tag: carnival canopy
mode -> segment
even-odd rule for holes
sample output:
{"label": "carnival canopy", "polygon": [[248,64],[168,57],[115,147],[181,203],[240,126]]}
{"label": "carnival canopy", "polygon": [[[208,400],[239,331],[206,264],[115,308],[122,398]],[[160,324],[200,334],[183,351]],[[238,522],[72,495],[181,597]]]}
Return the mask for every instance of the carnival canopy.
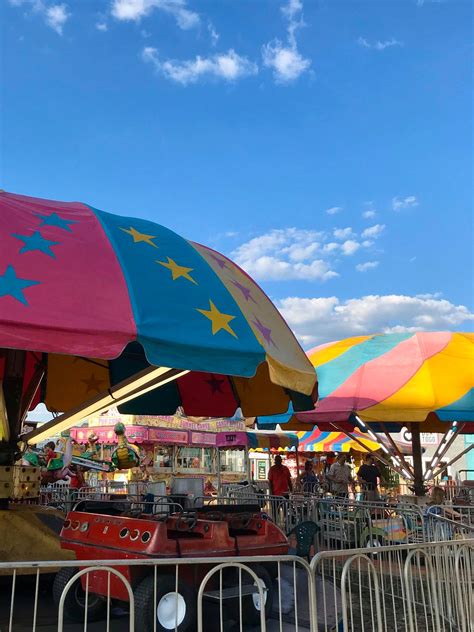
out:
{"label": "carnival canopy", "polygon": [[248,447],[257,450],[286,450],[297,449],[299,441],[297,434],[284,433],[247,432]]}
{"label": "carnival canopy", "polygon": [[[474,334],[441,332],[431,333],[412,333],[360,336],[318,346],[307,353],[318,374],[319,401],[312,410],[295,414],[299,422],[315,424],[324,423],[352,423],[356,414],[366,424],[382,423],[385,429],[396,431],[407,422],[424,423],[423,430],[430,431],[428,422],[437,422],[431,431],[438,431],[439,424],[453,421],[466,422],[474,420]],[[285,423],[290,420],[294,412],[290,409],[287,414],[266,418],[259,418],[259,424]]]}
{"label": "carnival canopy", "polygon": [[366,437],[368,436],[356,430],[351,434],[357,441],[341,432],[325,432],[315,428],[312,432],[298,432],[297,435],[299,440],[298,451],[305,452],[347,452],[354,450],[361,452],[374,452],[380,449],[380,444]]}
{"label": "carnival canopy", "polygon": [[[120,384],[141,373],[153,377],[161,387],[138,399],[135,405],[122,407],[121,411],[147,414],[173,414],[180,405],[191,416],[231,416],[239,405],[245,416],[283,412],[291,401],[295,411],[312,408],[311,398],[316,382],[314,370],[277,309],[252,279],[228,258],[211,249],[185,239],[170,230],[149,220],[113,215],[78,202],[59,202],[0,192],[0,380],[12,361],[11,349],[27,351],[24,372],[24,395],[33,389],[32,378],[42,378],[42,387],[28,404],[32,407],[42,399],[52,411],[68,411],[99,395]],[[162,367],[158,373],[149,367]]]}

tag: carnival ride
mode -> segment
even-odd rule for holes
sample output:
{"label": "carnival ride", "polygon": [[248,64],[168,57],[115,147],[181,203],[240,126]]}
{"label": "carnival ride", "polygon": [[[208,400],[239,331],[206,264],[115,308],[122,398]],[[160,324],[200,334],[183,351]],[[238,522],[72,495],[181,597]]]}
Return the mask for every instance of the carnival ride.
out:
{"label": "carnival ride", "polygon": [[[257,506],[216,505],[166,516],[150,516],[139,511],[132,515],[126,511],[120,516],[115,515],[116,507],[112,503],[103,507],[100,514],[87,512],[88,502],[81,505],[84,511],[76,510],[69,513],[61,532],[61,542],[64,549],[73,551],[80,567],[80,560],[110,559],[118,562],[115,568],[126,578],[133,590],[135,603],[136,629],[145,632],[175,629],[181,632],[195,629],[196,597],[198,587],[212,565],[212,558],[272,555],[287,555],[288,541],[284,533]],[[87,615],[88,620],[100,619],[104,615],[107,597],[120,602],[129,602],[126,586],[120,578],[105,571],[96,571],[88,577],[79,577],[70,588],[65,601],[65,615],[72,620],[83,621],[86,613],[86,602],[81,596],[88,590]],[[120,566],[120,560],[160,558],[197,558],[210,557],[209,566],[183,566],[178,580],[174,566],[160,566],[155,569],[150,565]],[[258,591],[250,577],[240,579],[242,586],[242,616],[246,624],[259,624],[261,607]],[[266,616],[271,612],[273,597],[274,564],[252,564],[251,568],[262,583]],[[226,610],[232,612],[240,608],[236,594],[239,581],[237,573],[227,572],[224,578],[223,598],[227,600]],[[57,573],[53,590],[57,603],[67,584],[77,572],[79,568],[66,568]],[[218,588],[217,578],[214,585],[207,586],[205,596],[212,597],[212,591]]]}

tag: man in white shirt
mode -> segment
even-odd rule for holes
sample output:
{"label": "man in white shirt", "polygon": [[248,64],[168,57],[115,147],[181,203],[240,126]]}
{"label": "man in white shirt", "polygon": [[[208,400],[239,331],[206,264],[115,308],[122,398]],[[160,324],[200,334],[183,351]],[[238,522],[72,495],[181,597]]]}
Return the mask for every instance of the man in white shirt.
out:
{"label": "man in white shirt", "polygon": [[341,453],[337,458],[337,460],[331,466],[327,475],[327,477],[331,484],[331,490],[334,495],[338,497],[348,497],[349,486],[354,484],[350,467],[346,462],[346,455]]}

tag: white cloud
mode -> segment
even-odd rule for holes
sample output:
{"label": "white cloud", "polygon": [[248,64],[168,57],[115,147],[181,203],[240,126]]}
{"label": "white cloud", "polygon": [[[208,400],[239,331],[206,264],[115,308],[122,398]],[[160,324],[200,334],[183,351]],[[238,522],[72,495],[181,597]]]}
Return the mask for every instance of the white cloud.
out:
{"label": "white cloud", "polygon": [[341,250],[344,255],[346,256],[350,256],[352,255],[359,250],[360,246],[361,247],[359,243],[353,240],[346,240],[341,246]]}
{"label": "white cloud", "polygon": [[124,21],[138,21],[147,16],[155,10],[160,10],[173,16],[181,29],[186,30],[196,27],[200,24],[200,18],[198,14],[188,9],[185,0],[112,0],[111,13],[116,19]]}
{"label": "white cloud", "polygon": [[355,267],[357,271],[361,272],[365,272],[371,269],[378,267],[379,263],[379,261],[368,261],[368,262],[357,264]]}
{"label": "white cloud", "polygon": [[100,31],[104,32],[108,30],[108,25],[104,22],[97,22],[95,26],[96,29]]}
{"label": "white cloud", "polygon": [[212,78],[231,82],[258,73],[258,67],[246,58],[239,55],[231,49],[225,53],[216,54],[209,57],[198,56],[194,59],[181,61],[177,60],[161,60],[158,55],[157,49],[153,47],[145,47],[142,52],[142,59],[146,62],[152,63],[157,72],[172,81],[185,85],[196,83],[200,80]]}
{"label": "white cloud", "polygon": [[364,238],[375,239],[379,237],[385,229],[386,228],[385,224],[376,224],[372,226],[365,229],[362,233],[362,237]]}
{"label": "white cloud", "polygon": [[375,333],[408,332],[431,330],[451,330],[474,321],[474,315],[464,305],[458,305],[431,295],[410,296],[402,295],[370,295],[342,301],[336,297],[320,298],[311,298],[289,297],[275,302],[277,306],[302,343],[307,347],[351,336]]}
{"label": "white cloud", "polygon": [[12,6],[30,6],[32,11],[42,16],[45,23],[57,33],[61,36],[63,33],[63,28],[65,24],[71,16],[67,5],[63,3],[61,4],[49,4],[41,0],[8,0]]}
{"label": "white cloud", "polygon": [[252,276],[260,280],[285,280],[294,279],[317,280],[325,281],[338,275],[323,258],[323,253],[318,254],[320,250],[320,241],[326,238],[324,234],[316,231],[293,228],[274,229],[265,234],[253,238],[239,246],[232,254],[233,259]]}
{"label": "white cloud", "polygon": [[309,68],[311,64],[310,60],[306,59],[293,47],[284,45],[280,40],[276,39],[262,47],[263,66],[273,69],[274,77],[277,83],[286,84],[295,80]]}
{"label": "white cloud", "polygon": [[368,219],[373,219],[376,215],[376,211],[372,209],[368,209],[362,213],[363,218]]}
{"label": "white cloud", "polygon": [[347,227],[345,228],[338,228],[334,229],[333,234],[335,238],[340,240],[347,239],[352,236],[354,235],[354,234],[351,227]]}
{"label": "white cloud", "polygon": [[325,210],[328,215],[334,215],[339,213],[342,211],[342,207],[336,206],[335,207],[331,207]]}
{"label": "white cloud", "polygon": [[330,242],[326,244],[325,244],[323,248],[323,252],[328,253],[332,253],[339,249],[340,248],[340,244],[335,242]]}
{"label": "white cloud", "polygon": [[282,7],[281,10],[287,23],[287,37],[286,42],[282,42],[280,39],[276,38],[262,47],[262,56],[264,66],[273,70],[273,74],[276,82],[280,84],[287,84],[294,81],[310,68],[312,61],[302,56],[298,49],[296,38],[296,30],[305,25],[302,14],[303,6],[301,0],[289,0],[287,4]]}
{"label": "white cloud", "polygon": [[68,20],[70,16],[67,7],[64,3],[59,5],[52,5],[46,8],[45,15],[45,19],[47,24],[61,36],[63,32],[63,27],[67,20]]}
{"label": "white cloud", "polygon": [[367,39],[363,37],[359,37],[357,41],[358,44],[363,47],[374,50],[381,51],[385,50],[387,48],[399,46],[403,46],[403,42],[393,38],[389,40],[382,41],[378,40],[372,43],[370,43]]}
{"label": "white cloud", "polygon": [[445,0],[416,0],[416,4],[418,7],[422,7],[427,4],[440,4]]}
{"label": "white cloud", "polygon": [[210,20],[207,26],[211,41],[212,46],[216,46],[220,37],[219,33],[218,33],[213,24]]}
{"label": "white cloud", "polygon": [[412,195],[402,198],[396,197],[392,198],[392,209],[395,211],[399,211],[403,209],[417,207],[419,203],[416,197]]}

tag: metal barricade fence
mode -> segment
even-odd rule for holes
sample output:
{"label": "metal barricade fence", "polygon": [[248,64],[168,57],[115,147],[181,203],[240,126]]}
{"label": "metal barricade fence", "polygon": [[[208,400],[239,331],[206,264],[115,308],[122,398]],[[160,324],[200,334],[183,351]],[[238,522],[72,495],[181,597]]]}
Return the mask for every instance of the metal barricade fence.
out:
{"label": "metal barricade fence", "polygon": [[[101,630],[117,632],[153,632],[166,630],[208,632],[223,632],[234,625],[232,629],[283,632],[290,626],[296,632],[318,630],[314,625],[314,586],[309,564],[304,560],[291,556],[244,556],[228,558],[161,559],[81,561],[79,570],[77,561],[0,564],[0,573],[11,570],[11,586],[0,593],[0,630],[11,632],[38,632],[39,628],[60,632],[78,629],[77,624],[86,632],[98,619],[103,622]],[[54,601],[44,594],[42,580],[45,573],[57,570],[58,565],[62,568],[53,585]],[[117,594],[128,605],[120,619],[114,618],[113,601]],[[35,570],[33,581],[25,585],[21,583],[21,572]],[[100,599],[93,590],[101,585]],[[71,617],[77,622],[71,624]]]}
{"label": "metal barricade fence", "polygon": [[[195,630],[199,632],[224,632],[232,624],[241,631],[284,632],[289,630],[319,632],[472,632],[474,628],[474,600],[473,587],[474,539],[445,542],[321,552],[314,557],[310,565],[302,559],[291,556],[263,556],[220,558],[81,561],[79,571],[77,561],[0,564],[0,575],[10,570],[9,587],[0,591],[0,630],[11,632],[37,632],[43,630],[62,632],[79,629],[67,622],[66,615],[75,615],[85,632],[102,613],[103,626],[94,625],[93,630],[140,632]],[[54,583],[55,604],[43,590],[42,575],[59,567],[61,580]],[[129,604],[119,619],[113,609],[113,599],[117,595]],[[23,585],[21,573],[28,569],[36,571],[32,582]],[[85,580],[81,593],[77,580],[81,574]],[[77,603],[82,604],[82,617],[77,616]],[[98,585],[102,586],[99,600],[94,591]],[[84,617],[88,605],[89,616]]]}
{"label": "metal barricade fence", "polygon": [[[318,553],[311,562],[316,589],[320,584],[322,599],[315,596],[314,611],[318,622],[330,619],[336,605],[336,599],[327,600],[328,588],[340,589],[343,621],[340,629],[346,632],[472,632],[474,628],[473,586],[474,540],[459,541],[392,546],[376,549],[357,549],[350,551],[327,551]],[[331,632],[330,626],[323,626],[317,629],[327,632]]]}

